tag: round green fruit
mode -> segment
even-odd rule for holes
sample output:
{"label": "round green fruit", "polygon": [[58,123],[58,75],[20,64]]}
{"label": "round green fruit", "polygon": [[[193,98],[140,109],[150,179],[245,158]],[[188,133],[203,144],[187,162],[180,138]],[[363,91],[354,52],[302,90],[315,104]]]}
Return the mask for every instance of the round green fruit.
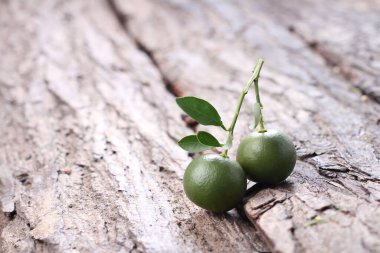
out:
{"label": "round green fruit", "polygon": [[289,136],[284,133],[274,130],[268,130],[267,132],[261,133],[256,132],[249,135],[242,140],[238,148],[237,155],[237,160],[246,173],[248,178],[254,182],[270,184],[276,184],[286,179],[290,175],[294,168],[296,161],[296,151],[293,143]]}
{"label": "round green fruit", "polygon": [[216,154],[206,154],[193,159],[187,168],[184,175],[184,189],[187,196],[192,202],[201,207],[210,211],[217,212],[225,212],[237,206],[242,199],[245,193],[247,185],[246,175],[240,165],[236,162]]}

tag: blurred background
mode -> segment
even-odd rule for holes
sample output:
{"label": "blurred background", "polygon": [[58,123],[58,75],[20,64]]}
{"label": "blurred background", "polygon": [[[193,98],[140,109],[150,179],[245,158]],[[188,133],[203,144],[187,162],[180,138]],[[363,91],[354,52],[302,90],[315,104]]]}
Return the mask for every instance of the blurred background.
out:
{"label": "blurred background", "polygon": [[[38,1],[0,0],[0,137],[0,252],[379,252],[380,150],[380,36],[380,2],[376,0],[351,1],[273,0],[244,1],[210,0],[103,0],[85,1],[42,0]],[[183,173],[192,156],[178,147],[177,142],[181,137],[206,129],[223,141],[226,134],[213,127],[202,127],[181,112],[175,103],[175,97],[191,95],[207,99],[218,109],[226,126],[231,122],[239,94],[248,79],[258,58],[264,58],[265,63],[261,73],[260,86],[266,127],[280,129],[291,136],[296,146],[298,159],[295,171],[284,183],[274,187],[253,186],[240,206],[226,214],[215,214],[202,210],[191,203],[184,194],[182,184]],[[239,140],[250,132],[254,95],[251,91],[246,97],[235,131],[234,145],[230,153],[233,160]]]}

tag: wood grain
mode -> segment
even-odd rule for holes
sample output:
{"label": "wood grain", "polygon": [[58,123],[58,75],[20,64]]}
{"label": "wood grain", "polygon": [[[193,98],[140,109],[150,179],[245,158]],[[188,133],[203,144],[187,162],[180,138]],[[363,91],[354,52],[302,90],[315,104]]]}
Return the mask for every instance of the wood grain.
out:
{"label": "wood grain", "polygon": [[[262,86],[265,118],[269,127],[282,129],[292,136],[297,146],[298,160],[295,172],[286,182],[276,187],[255,185],[245,207],[246,214],[265,238],[271,250],[281,252],[375,252],[380,250],[378,227],[380,179],[379,168],[379,105],[373,100],[365,99],[352,88],[358,86],[334,70],[335,65],[330,64],[324,55],[313,48],[303,35],[295,33],[283,19],[297,11],[284,12],[285,6],[289,9],[298,5],[297,0],[277,6],[274,0],[270,3],[263,1],[256,2],[242,1],[238,3],[207,1],[136,1],[131,4],[116,0],[124,18],[127,30],[154,60],[171,85],[190,94],[194,94],[212,100],[224,113],[225,118],[230,118],[236,98],[253,65],[254,59],[264,57],[266,61],[262,75]],[[248,131],[250,107],[245,107],[236,133],[244,136]],[[306,8],[304,23],[308,23],[313,7]],[[341,55],[342,62],[346,49],[339,50],[337,45],[334,52]],[[362,73],[367,81],[377,76],[370,73]],[[319,19],[322,34],[322,14],[317,13],[315,19]],[[307,27],[313,29],[316,23],[310,22]],[[177,13],[174,22],[171,13]],[[366,63],[365,57],[359,59]],[[144,27],[148,22],[149,28]]]}
{"label": "wood grain", "polygon": [[[380,1],[376,0],[369,0],[357,2],[349,1],[334,1],[333,3],[326,1],[296,1],[283,2],[271,1],[260,1],[259,4],[261,10],[288,27],[291,32],[298,36],[303,40],[317,53],[321,55],[325,60],[327,65],[331,66],[332,71],[352,84],[358,91],[380,103],[380,87],[379,72],[380,68],[379,53],[380,39],[377,35],[380,31],[379,27],[380,23],[379,15],[380,9]],[[298,6],[298,8],[293,8],[293,6]]]}
{"label": "wood grain", "polygon": [[[327,1],[235,1],[171,0],[21,1],[0,1],[0,134],[0,190],[2,214],[0,218],[0,252],[312,252],[380,252],[380,207],[380,127],[377,60],[378,24],[376,1],[366,0],[359,3],[340,0],[332,3],[332,15],[328,16]],[[182,189],[183,172],[191,157],[177,146],[176,142],[181,136],[206,128],[222,140],[226,135],[216,128],[199,126],[184,116],[175,105],[174,97],[191,94],[210,100],[220,111],[225,123],[231,120],[239,93],[249,77],[255,61],[262,56],[265,62],[260,81],[266,127],[286,131],[296,143],[298,159],[294,173],[283,183],[275,187],[253,185],[242,207],[225,214],[212,214],[195,207],[185,196]],[[239,139],[249,132],[253,94],[249,93],[235,129],[236,136],[231,154],[233,159]]]}
{"label": "wood grain", "polygon": [[6,214],[1,220],[1,252],[181,252],[234,251],[249,252],[266,250],[253,227],[236,213],[216,215],[202,211],[185,198],[182,188],[182,176],[185,166],[190,160],[186,152],[177,147],[176,139],[192,131],[184,126],[180,111],[175,107],[174,97],[166,88],[162,76],[146,54],[142,52],[119,24],[108,3],[101,1],[42,1],[36,2],[12,1],[2,2],[0,8],[1,94],[1,180],[2,212]]}

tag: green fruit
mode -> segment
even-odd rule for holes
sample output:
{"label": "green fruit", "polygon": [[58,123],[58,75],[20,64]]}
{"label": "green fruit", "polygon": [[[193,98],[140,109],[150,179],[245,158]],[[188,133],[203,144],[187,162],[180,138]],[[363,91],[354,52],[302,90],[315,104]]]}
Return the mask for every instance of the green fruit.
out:
{"label": "green fruit", "polygon": [[205,209],[215,212],[224,212],[230,210],[240,203],[245,193],[247,185],[247,181],[244,171],[238,163],[229,159],[216,154],[206,154],[198,157],[192,160],[185,172],[184,179],[184,189],[188,198],[197,205]]}
{"label": "green fruit", "polygon": [[278,183],[286,179],[290,175],[294,168],[296,161],[296,150],[289,136],[284,133],[274,130],[269,130],[269,131],[262,133],[255,132],[244,138],[239,145],[237,153],[237,160],[244,170],[250,180],[261,183],[274,184]]}

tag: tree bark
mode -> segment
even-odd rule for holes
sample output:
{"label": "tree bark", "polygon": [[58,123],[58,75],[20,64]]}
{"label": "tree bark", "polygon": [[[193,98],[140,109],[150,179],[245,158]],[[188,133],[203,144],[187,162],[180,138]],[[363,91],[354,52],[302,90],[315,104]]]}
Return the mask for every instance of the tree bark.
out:
{"label": "tree bark", "polygon": [[255,230],[247,220],[234,213],[215,215],[196,208],[183,194],[182,179],[184,168],[191,158],[177,146],[176,140],[191,131],[184,126],[180,111],[176,108],[173,95],[166,89],[162,76],[145,52],[141,51],[135,43],[120,25],[109,4],[102,1],[17,1],[1,1],[0,13],[1,89],[1,206],[5,216],[1,218],[1,252],[152,252],[261,251],[265,249]]}
{"label": "tree bark", "polygon": [[[6,252],[263,252],[380,252],[380,207],[380,127],[376,40],[379,28],[376,16],[378,6],[369,0],[357,4],[341,0],[334,3],[333,15],[329,16],[328,1],[253,1],[149,0],[71,1],[0,1],[0,133],[0,183],[1,207],[4,215],[0,217],[0,250]],[[185,197],[182,187],[183,171],[192,158],[177,146],[176,141],[183,136],[199,130],[209,130],[222,140],[226,135],[214,128],[196,125],[181,113],[174,101],[175,96],[194,95],[209,100],[218,108],[225,123],[232,119],[237,98],[249,76],[255,62],[260,56],[265,59],[260,84],[266,127],[279,129],[288,133],[296,144],[298,159],[294,173],[284,182],[274,187],[253,185],[242,206],[227,214],[213,214],[196,207]],[[230,153],[233,159],[240,139],[249,132],[253,94],[250,90],[235,129],[234,147]]]}
{"label": "tree bark", "polygon": [[[136,1],[132,4],[116,1],[127,29],[142,48],[148,52],[171,86],[188,94],[194,94],[209,99],[224,110],[225,118],[231,118],[235,100],[256,59],[263,56],[266,60],[261,83],[264,106],[264,116],[269,127],[282,129],[292,136],[297,146],[298,160],[295,171],[287,181],[276,187],[254,186],[252,194],[245,205],[246,214],[263,236],[271,250],[282,252],[376,252],[380,249],[378,228],[380,224],[378,219],[380,194],[379,147],[379,106],[375,92],[377,86],[374,82],[369,90],[343,72],[343,68],[356,69],[368,83],[379,77],[375,73],[362,71],[355,63],[369,64],[364,56],[349,57],[347,63],[345,56],[351,53],[359,43],[354,38],[348,44],[343,40],[335,44],[329,36],[335,36],[332,31],[326,31],[331,20],[337,15],[343,21],[334,23],[335,29],[360,31],[359,25],[366,21],[369,27],[375,27],[376,19],[372,16],[366,19],[352,2],[339,1],[335,14],[325,21],[328,11],[326,2],[291,1],[284,3],[261,1],[257,2],[243,1],[236,3],[208,1],[182,1],[178,2],[156,1]],[[236,130],[235,144],[248,131],[250,108],[246,106],[240,119],[240,128]],[[366,33],[366,41],[373,43],[377,33],[372,31]],[[325,55],[339,55],[335,63]],[[371,0],[357,7],[363,11],[363,6],[371,6]],[[354,18],[348,18],[350,11],[358,12]],[[347,18],[356,28],[344,22]],[[310,32],[302,34],[302,27]],[[366,8],[364,12],[375,12]],[[368,94],[370,98],[366,97],[361,93]],[[355,87],[360,89],[359,95]]]}

